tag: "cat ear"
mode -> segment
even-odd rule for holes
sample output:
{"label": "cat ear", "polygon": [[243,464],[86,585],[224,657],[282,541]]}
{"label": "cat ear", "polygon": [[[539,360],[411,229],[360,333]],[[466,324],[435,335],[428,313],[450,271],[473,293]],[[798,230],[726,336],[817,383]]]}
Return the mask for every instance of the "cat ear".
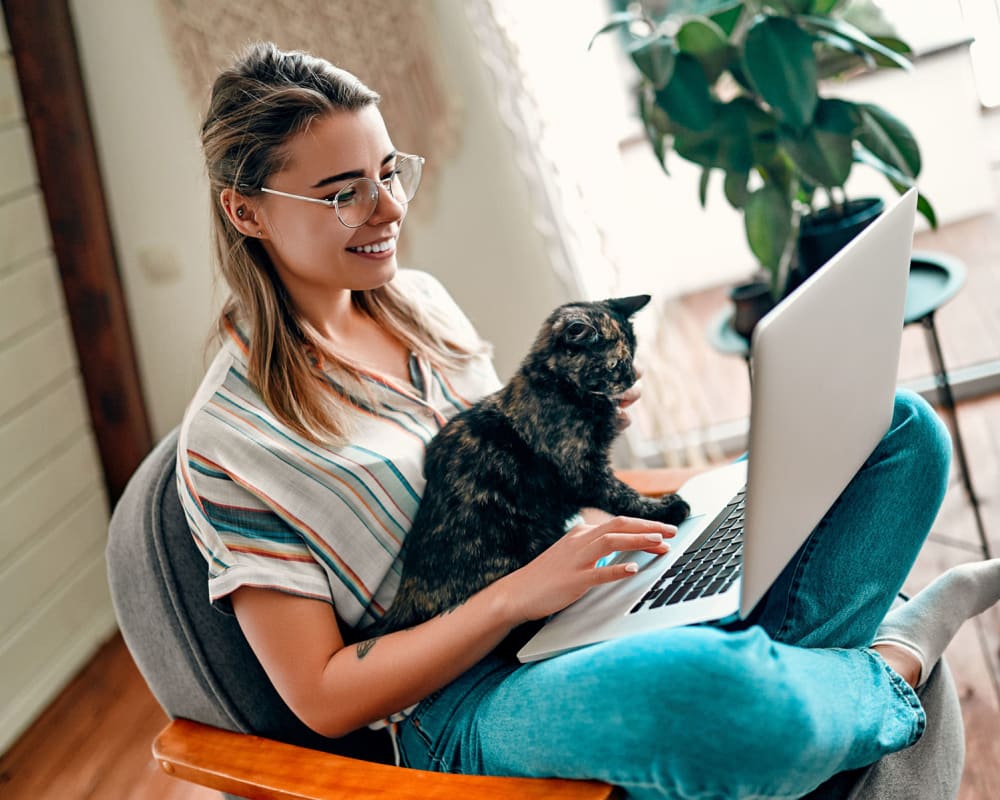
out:
{"label": "cat ear", "polygon": [[607,305],[614,311],[628,317],[634,314],[648,304],[651,299],[651,295],[645,294],[619,298],[611,298],[606,301]]}
{"label": "cat ear", "polygon": [[562,338],[568,342],[577,343],[591,342],[597,339],[598,333],[595,327],[589,322],[577,319],[569,321],[560,332]]}

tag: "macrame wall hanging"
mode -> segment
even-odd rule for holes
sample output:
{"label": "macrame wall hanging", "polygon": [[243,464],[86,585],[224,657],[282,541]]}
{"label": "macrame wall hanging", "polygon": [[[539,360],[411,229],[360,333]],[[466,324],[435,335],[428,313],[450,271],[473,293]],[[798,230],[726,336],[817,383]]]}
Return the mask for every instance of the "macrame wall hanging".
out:
{"label": "macrame wall hanging", "polygon": [[437,165],[443,164],[457,142],[456,101],[447,94],[439,74],[440,62],[429,0],[242,0],[238,4],[221,0],[158,0],[171,48],[184,84],[201,115],[206,108],[213,79],[249,41],[271,40],[283,49],[300,49],[324,58],[353,73],[382,96],[381,109],[394,142],[400,150],[422,154],[427,160],[421,197],[424,208],[428,208]]}

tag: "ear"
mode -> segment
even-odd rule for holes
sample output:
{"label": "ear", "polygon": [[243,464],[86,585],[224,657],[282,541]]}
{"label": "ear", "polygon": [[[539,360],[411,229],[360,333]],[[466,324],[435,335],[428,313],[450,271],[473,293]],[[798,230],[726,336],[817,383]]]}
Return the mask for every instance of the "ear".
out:
{"label": "ear", "polygon": [[223,211],[234,227],[244,235],[251,238],[264,238],[265,232],[257,208],[257,202],[229,188],[221,190],[219,200]]}
{"label": "ear", "polygon": [[598,337],[598,333],[596,329],[589,321],[578,319],[573,319],[568,321],[559,332],[562,338],[566,341],[571,343],[580,344],[594,341]]}
{"label": "ear", "polygon": [[605,301],[612,310],[627,317],[632,315],[647,305],[651,299],[651,295],[645,294],[619,298],[612,298]]}

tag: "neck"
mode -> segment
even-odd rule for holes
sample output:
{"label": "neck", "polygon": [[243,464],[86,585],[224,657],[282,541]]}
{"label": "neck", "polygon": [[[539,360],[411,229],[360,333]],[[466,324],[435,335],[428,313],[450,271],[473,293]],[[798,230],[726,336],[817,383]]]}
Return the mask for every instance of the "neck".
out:
{"label": "neck", "polygon": [[505,416],[516,433],[536,452],[551,453],[558,449],[559,442],[554,441],[553,431],[564,431],[571,437],[586,443],[593,453],[606,453],[616,433],[614,405],[603,397],[593,397],[582,393],[576,388],[547,375],[529,376],[520,370],[499,394],[499,401]]}
{"label": "neck", "polygon": [[293,296],[293,301],[298,312],[306,322],[314,328],[324,339],[333,344],[357,338],[359,331],[364,329],[370,321],[353,305],[350,290],[341,290],[334,294],[314,294],[303,297]]}

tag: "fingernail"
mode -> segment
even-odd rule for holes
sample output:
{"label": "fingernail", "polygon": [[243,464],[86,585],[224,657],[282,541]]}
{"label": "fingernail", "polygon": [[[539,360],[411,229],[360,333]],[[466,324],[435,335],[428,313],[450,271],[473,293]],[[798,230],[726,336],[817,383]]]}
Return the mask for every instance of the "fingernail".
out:
{"label": "fingernail", "polygon": [[653,543],[661,543],[663,539],[662,534],[656,533],[649,533],[645,535],[646,540]]}
{"label": "fingernail", "polygon": [[637,563],[631,562],[625,565],[625,571],[628,573],[635,573],[638,571],[639,567]]}

